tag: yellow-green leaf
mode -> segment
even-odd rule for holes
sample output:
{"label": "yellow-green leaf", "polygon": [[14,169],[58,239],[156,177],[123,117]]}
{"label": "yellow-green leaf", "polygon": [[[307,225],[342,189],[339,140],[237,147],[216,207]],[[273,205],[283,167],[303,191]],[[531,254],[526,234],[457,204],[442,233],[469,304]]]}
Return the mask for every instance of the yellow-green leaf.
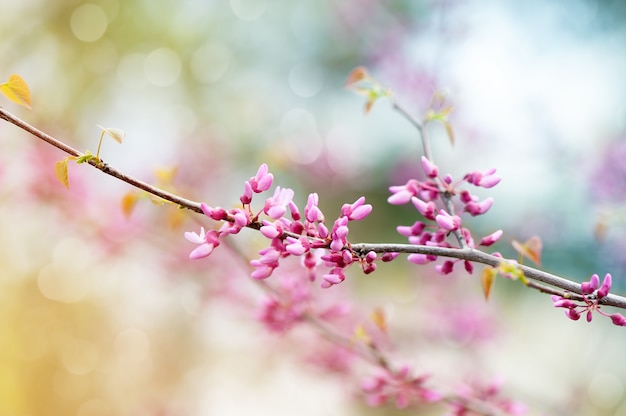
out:
{"label": "yellow-green leaf", "polygon": [[523,243],[519,243],[518,241],[514,240],[512,241],[512,245],[517,252],[521,255],[528,258],[536,264],[540,266],[541,265],[542,243],[541,239],[537,236],[533,236]]}
{"label": "yellow-green leaf", "polygon": [[116,141],[121,144],[123,140],[125,137],[125,133],[122,129],[116,128],[105,128],[99,125],[97,126]]}
{"label": "yellow-green leaf", "polygon": [[348,77],[345,85],[350,86],[359,82],[365,79],[369,78],[369,76],[365,67],[359,66],[351,71]]}
{"label": "yellow-green leaf", "polygon": [[451,124],[447,121],[446,120],[443,124],[445,128],[447,134],[450,141],[451,145],[454,145],[454,133]]}
{"label": "yellow-green leaf", "polygon": [[490,295],[491,290],[494,281],[497,274],[497,270],[493,268],[489,267],[484,269],[481,275],[481,281],[484,295],[486,300],[488,300]]}
{"label": "yellow-green leaf", "polygon": [[138,198],[138,196],[136,192],[127,192],[122,199],[121,204],[122,210],[124,214],[127,218],[131,215],[137,202]]}
{"label": "yellow-green leaf", "polygon": [[384,312],[381,308],[377,308],[370,314],[370,318],[377,328],[379,328],[382,332],[386,332],[387,330],[387,321],[386,316]]}
{"label": "yellow-green leaf", "polygon": [[69,183],[68,164],[68,159],[66,158],[56,162],[55,165],[55,174],[58,180],[65,186],[69,189],[70,187]]}
{"label": "yellow-green leaf", "polygon": [[153,171],[160,184],[171,184],[173,180],[177,173],[178,168],[176,166],[168,168],[158,168]]}
{"label": "yellow-green leaf", "polygon": [[10,100],[18,104],[31,109],[31,99],[29,87],[22,77],[16,74],[11,74],[7,82],[0,84],[0,91]]}
{"label": "yellow-green leaf", "polygon": [[352,341],[355,342],[361,341],[365,344],[369,344],[371,342],[371,338],[362,324],[360,324],[356,326],[352,337]]}

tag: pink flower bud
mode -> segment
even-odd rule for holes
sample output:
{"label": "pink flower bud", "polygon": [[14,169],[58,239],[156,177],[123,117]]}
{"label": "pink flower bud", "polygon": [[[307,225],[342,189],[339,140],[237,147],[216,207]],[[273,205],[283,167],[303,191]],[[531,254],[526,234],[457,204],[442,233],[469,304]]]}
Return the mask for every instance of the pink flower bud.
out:
{"label": "pink flower bud", "polygon": [[213,208],[209,206],[205,203],[204,202],[200,204],[201,210],[202,208],[203,213],[214,220],[219,221],[224,220],[229,217],[228,216],[228,212],[223,208],[218,207],[214,208]]}
{"label": "pink flower bud", "polygon": [[570,319],[575,321],[580,319],[580,313],[574,309],[567,309],[565,312],[566,316]]}
{"label": "pink flower bud", "polygon": [[356,201],[352,204],[343,204],[341,211],[341,215],[347,216],[349,220],[360,220],[366,217],[372,210],[372,206],[369,204],[364,204],[366,198],[362,196]]}
{"label": "pink flower bud", "polygon": [[607,273],[604,279],[601,287],[599,288],[597,293],[598,299],[600,299],[608,295],[610,289],[612,284],[612,278],[611,274]]}
{"label": "pink flower bud", "polygon": [[399,253],[387,252],[389,253],[385,253],[381,256],[381,260],[384,262],[389,262],[393,260],[399,256]]}
{"label": "pink flower bud", "polygon": [[387,201],[389,204],[396,205],[400,205],[408,203],[414,195],[413,193],[408,191],[409,190],[401,190],[388,197]]}
{"label": "pink flower bud", "polygon": [[487,247],[493,244],[500,239],[500,238],[503,234],[503,230],[498,230],[493,233],[489,235],[482,238],[479,245]]}
{"label": "pink flower bud", "polygon": [[591,294],[592,293],[596,290],[598,289],[600,283],[599,281],[599,277],[597,274],[593,274],[595,275],[592,275],[589,282],[583,282],[581,285],[581,290],[582,294],[587,295]]}
{"label": "pink flower bud", "polygon": [[269,277],[272,273],[274,269],[274,268],[266,266],[262,266],[257,268],[251,273],[251,278],[257,280],[265,279]]}
{"label": "pink flower bud", "polygon": [[489,188],[493,187],[498,184],[501,180],[501,178],[497,176],[493,175],[487,175],[489,176],[484,176],[478,181],[477,185],[485,188]]}
{"label": "pink flower bud", "polygon": [[441,265],[437,265],[435,269],[438,273],[443,274],[445,275],[450,273],[453,271],[454,263],[451,261],[447,260]]}
{"label": "pink flower bud", "polygon": [[333,268],[330,273],[323,275],[323,280],[322,285],[321,283],[322,288],[328,288],[332,286],[340,283],[345,280],[345,276],[342,269],[338,268]]}
{"label": "pink flower bud", "polygon": [[490,197],[479,203],[471,201],[465,205],[465,211],[469,213],[473,216],[481,215],[487,212],[491,207],[494,201],[493,198]]}
{"label": "pink flower bud", "polygon": [[253,195],[253,190],[251,185],[249,181],[245,181],[244,186],[244,193],[241,195],[240,200],[244,205],[248,205],[251,203]]}
{"label": "pink flower bud", "polygon": [[321,211],[318,207],[318,202],[319,198],[317,193],[311,193],[308,197],[307,203],[304,209],[304,214],[307,221],[312,223],[315,222],[320,222],[324,221],[324,216]]}
{"label": "pink flower bud", "polygon": [[276,225],[265,221],[264,222],[265,225],[260,228],[260,233],[267,238],[272,239],[276,238],[282,234],[282,227]]}
{"label": "pink flower bud", "polygon": [[466,204],[478,198],[473,197],[467,190],[462,190],[460,193],[460,200],[465,204]]}
{"label": "pink flower bud", "polygon": [[252,189],[255,193],[259,193],[267,190],[271,187],[273,180],[273,175],[269,171],[267,164],[263,163],[259,168],[254,178],[250,178],[249,182]]}
{"label": "pink flower bud", "polygon": [[455,231],[460,227],[461,223],[461,218],[456,215],[452,216],[444,210],[440,210],[440,214],[436,216],[435,220],[440,227],[448,231]]}
{"label": "pink flower bud", "polygon": [[611,321],[612,319],[613,324],[620,326],[626,326],[626,318],[622,315],[620,313],[617,313],[610,315]]}
{"label": "pink flower bud", "polygon": [[436,257],[435,256],[431,256],[419,253],[412,253],[407,256],[407,260],[415,264],[417,264],[421,265],[426,264],[436,259]]}
{"label": "pink flower bud", "polygon": [[424,171],[428,177],[432,178],[436,178],[438,175],[438,167],[424,156],[422,156],[421,159],[422,166]]}
{"label": "pink flower bud", "polygon": [[434,202],[430,201],[426,202],[416,197],[411,197],[411,201],[420,213],[426,218],[430,220],[435,220],[435,216],[436,206]]}

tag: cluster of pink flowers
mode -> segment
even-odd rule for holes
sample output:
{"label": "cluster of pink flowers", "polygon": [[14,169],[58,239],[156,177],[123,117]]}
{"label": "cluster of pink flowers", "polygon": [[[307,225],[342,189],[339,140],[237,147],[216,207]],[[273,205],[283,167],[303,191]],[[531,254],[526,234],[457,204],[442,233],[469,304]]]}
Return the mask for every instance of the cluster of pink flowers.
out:
{"label": "cluster of pink flowers", "polygon": [[552,298],[555,307],[565,308],[565,315],[572,320],[579,320],[582,314],[586,312],[586,318],[587,322],[591,322],[593,317],[593,312],[596,311],[601,315],[609,317],[616,326],[626,326],[626,318],[619,313],[609,314],[601,311],[600,301],[609,294],[612,283],[612,275],[607,273],[601,285],[598,274],[593,274],[589,281],[581,284],[581,290],[583,298],[583,302],[578,302],[564,296],[553,295]]}
{"label": "cluster of pink flowers", "polygon": [[[202,228],[199,234],[194,232],[185,232],[185,238],[198,245],[190,254],[190,258],[197,259],[210,255],[223,236],[237,233],[244,227],[257,228],[270,242],[269,246],[259,251],[260,257],[251,261],[254,270],[250,276],[254,279],[267,279],[279,265],[281,259],[290,256],[301,256],[303,265],[312,281],[316,279],[316,268],[320,263],[330,269],[323,275],[321,286],[327,288],[342,282],[345,278],[345,270],[354,263],[359,263],[365,273],[372,273],[376,268],[377,255],[373,252],[360,255],[351,250],[348,240],[349,222],[363,219],[371,212],[372,206],[365,203],[365,198],[361,197],[351,204],[343,204],[340,215],[329,230],[326,224],[324,215],[318,206],[319,198],[316,193],[309,194],[303,217],[300,210],[293,200],[294,190],[287,188],[276,187],[273,195],[265,200],[263,207],[258,213],[253,212],[251,205],[254,195],[269,190],[273,182],[273,177],[265,163],[259,167],[256,175],[244,183],[244,191],[240,198],[243,207],[229,210],[219,207],[213,208],[202,202],[201,208],[205,215],[217,221],[224,221],[220,229],[207,232]],[[392,253],[381,256],[381,261],[390,261],[398,255]],[[323,249],[322,255],[316,254],[316,249]],[[260,219],[261,214],[265,215],[265,219]]]}
{"label": "cluster of pink flowers", "polygon": [[[457,390],[455,399],[451,400],[452,416],[466,416],[478,413],[476,407],[481,408],[481,414],[521,415],[527,412],[526,406],[522,404],[501,396],[501,381],[497,380],[487,385],[483,385],[474,383],[461,385]],[[484,409],[487,405],[491,409]]]}
{"label": "cluster of pink flowers", "polygon": [[380,406],[392,400],[397,408],[402,409],[407,408],[410,404],[423,403],[432,403],[442,400],[442,395],[436,391],[426,387],[425,385],[429,375],[413,376],[408,366],[402,366],[398,371],[393,372],[386,369],[382,369],[374,376],[366,378],[362,383],[361,387],[366,396],[366,402],[371,406]]}
{"label": "cluster of pink flowers", "polygon": [[[397,226],[397,231],[408,239],[411,244],[445,247],[453,247],[448,238],[451,233],[455,233],[463,240],[465,245],[473,248],[477,246],[469,229],[462,227],[462,220],[460,216],[447,209],[447,205],[444,200],[454,203],[454,197],[458,197],[463,211],[473,216],[481,215],[487,212],[493,204],[493,198],[489,197],[481,201],[465,189],[458,189],[463,182],[479,187],[490,188],[500,183],[500,177],[495,175],[495,168],[484,172],[477,171],[466,174],[462,180],[455,183],[451,175],[440,177],[438,167],[423,155],[421,161],[422,167],[427,177],[427,180],[410,179],[405,185],[389,187],[392,194],[388,199],[389,203],[396,205],[404,204],[411,202],[428,223],[419,220],[410,226]],[[437,260],[437,256],[422,254],[409,254],[408,260],[417,264],[424,264]],[[498,230],[480,240],[478,246],[489,246],[496,242],[502,235],[502,231]],[[447,274],[453,271],[454,264],[460,260],[448,260],[436,267],[437,271],[443,274]],[[463,261],[465,269],[470,273],[474,270],[470,261]]]}

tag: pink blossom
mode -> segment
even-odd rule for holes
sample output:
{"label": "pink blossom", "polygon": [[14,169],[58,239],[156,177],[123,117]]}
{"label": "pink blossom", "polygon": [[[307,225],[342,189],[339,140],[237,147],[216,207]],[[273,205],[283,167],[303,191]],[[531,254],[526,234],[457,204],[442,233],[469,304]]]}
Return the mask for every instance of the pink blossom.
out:
{"label": "pink blossom", "polygon": [[440,273],[441,274],[448,274],[452,272],[454,266],[454,262],[450,260],[445,260],[444,263],[435,267],[436,271]]}
{"label": "pink blossom", "polygon": [[340,283],[345,280],[345,275],[342,268],[335,267],[328,273],[323,275],[323,280],[322,285],[321,283],[322,288],[328,288],[332,286]]}
{"label": "pink blossom", "polygon": [[588,295],[592,293],[596,290],[597,290],[600,284],[599,277],[597,274],[593,274],[591,277],[589,282],[583,282],[581,285],[581,292],[586,295]]}
{"label": "pink blossom", "polygon": [[495,175],[496,169],[492,168],[485,172],[481,172],[477,171],[467,174],[464,178],[468,183],[485,188],[490,188],[496,185],[500,182],[501,178]]}
{"label": "pink blossom", "polygon": [[609,317],[615,325],[623,326],[619,316],[610,315],[602,311],[600,303],[601,299],[607,296],[610,290],[612,283],[612,278],[611,274],[607,273],[599,289],[599,278],[597,274],[593,274],[588,282],[583,282],[581,285],[582,301],[578,300],[573,300],[568,297],[553,295],[552,300],[555,307],[566,308],[565,313],[568,318],[574,320],[580,319],[582,313],[586,313],[586,318],[587,322],[591,322],[593,318],[593,312],[597,312],[603,316]]}
{"label": "pink blossom", "polygon": [[307,203],[304,210],[305,219],[311,223],[318,222],[324,222],[324,216],[318,206],[319,198],[317,193],[311,193],[308,197]]}
{"label": "pink blossom", "polygon": [[487,212],[491,207],[495,199],[488,197],[484,201],[479,203],[472,201],[468,202],[465,206],[465,211],[469,213],[473,216],[481,215]]}
{"label": "pink blossom", "polygon": [[243,205],[248,205],[251,203],[253,196],[253,190],[251,185],[249,181],[245,181],[244,184],[244,191],[242,195],[240,197],[240,201],[241,201]]}
{"label": "pink blossom", "polygon": [[219,240],[219,236],[216,231],[212,230],[206,233],[204,228],[202,226],[199,234],[192,232],[185,232],[184,237],[189,241],[199,245],[189,255],[189,259],[198,259],[206,257],[210,255],[215,247],[216,247],[220,244]]}
{"label": "pink blossom", "polygon": [[201,209],[205,215],[214,220],[219,221],[226,220],[229,216],[227,211],[223,208],[218,207],[214,208],[209,206],[204,202],[199,205]]}
{"label": "pink blossom", "polygon": [[341,251],[344,245],[347,244],[347,236],[349,232],[347,225],[349,220],[346,216],[342,216],[335,221],[333,228],[331,232],[331,236],[332,240],[330,246],[331,250],[336,251]]}
{"label": "pink blossom", "polygon": [[610,289],[612,284],[612,277],[608,272],[603,280],[602,286],[599,288],[597,293],[598,299],[600,299],[608,295]]}
{"label": "pink blossom", "polygon": [[438,225],[442,228],[448,231],[455,231],[460,227],[461,223],[461,218],[456,215],[451,215],[442,209],[439,215],[437,215],[435,219]]}
{"label": "pink blossom", "polygon": [[615,313],[610,315],[610,318],[615,325],[620,326],[626,326],[626,317],[625,317],[619,313]]}
{"label": "pink blossom", "polygon": [[411,197],[411,201],[420,213],[427,219],[431,220],[435,220],[436,205],[433,201],[426,202],[416,197]]}
{"label": "pink blossom", "polygon": [[259,193],[267,190],[271,187],[273,180],[273,175],[269,171],[267,164],[263,163],[259,168],[255,176],[249,179],[249,184],[251,188],[255,193]]}
{"label": "pink blossom", "polygon": [[475,401],[482,402],[483,406],[489,406],[493,409],[488,414],[504,414],[514,416],[521,415],[526,413],[526,406],[521,403],[516,402],[501,396],[501,381],[497,380],[487,385],[481,385],[477,383],[461,385],[458,389],[458,394],[459,400],[450,402],[453,410],[452,416],[465,416],[473,413],[471,403]]}
{"label": "pink blossom", "polygon": [[493,233],[489,235],[482,238],[479,245],[487,247],[488,246],[490,246],[500,239],[501,235],[502,236],[503,232],[502,230],[498,230]]}
{"label": "pink blossom", "polygon": [[280,284],[276,289],[275,293],[268,294],[261,304],[261,309],[256,317],[272,332],[285,332],[301,322],[303,316],[308,312],[311,295],[310,285],[306,281],[292,277],[290,273],[289,275],[280,275]]}
{"label": "pink blossom", "polygon": [[260,227],[260,231],[266,238],[273,239],[278,237],[282,235],[283,231],[282,224],[278,221],[274,223],[264,220],[263,223],[264,225]]}
{"label": "pink blossom", "polygon": [[388,370],[381,370],[374,376],[364,379],[360,385],[366,396],[365,399],[367,404],[371,406],[380,406],[386,403],[387,401],[392,400],[398,409],[404,409],[414,403],[430,403],[439,401],[443,398],[442,394],[425,386],[428,376],[423,375],[418,377],[412,376],[409,366],[404,366],[394,373]]}
{"label": "pink blossom", "polygon": [[286,246],[286,250],[289,254],[297,256],[303,255],[305,253],[310,250],[310,244],[307,238],[303,236],[302,238],[296,239],[292,237],[287,237],[286,240],[287,245]]}
{"label": "pink blossom", "polygon": [[398,257],[399,255],[399,253],[391,252],[386,252],[388,253],[384,253],[381,257],[381,260],[384,262],[388,262],[392,261]]}
{"label": "pink blossom", "polygon": [[416,196],[419,192],[419,182],[414,179],[410,179],[405,185],[401,186],[392,186],[388,189],[394,194],[387,198],[388,203],[395,205],[401,205],[409,202],[412,197]]}
{"label": "pink blossom", "polygon": [[423,157],[422,155],[421,160],[422,167],[427,176],[431,178],[436,178],[438,175],[438,167],[428,159],[424,156]]}
{"label": "pink blossom", "polygon": [[349,220],[360,220],[365,218],[372,210],[372,206],[369,204],[364,204],[366,198],[362,196],[356,201],[352,204],[343,204],[341,211],[341,215],[347,216]]}
{"label": "pink blossom", "polygon": [[255,268],[255,269],[251,274],[251,278],[257,280],[265,279],[269,277],[272,273],[274,269],[275,268],[264,265],[260,264],[260,262],[253,260],[252,259],[251,263]]}
{"label": "pink blossom", "polygon": [[408,261],[409,261],[415,264],[419,264],[421,265],[426,264],[432,261],[436,260],[436,256],[429,255],[418,253],[412,253],[407,256]]}
{"label": "pink blossom", "polygon": [[277,219],[281,217],[286,213],[286,209],[287,205],[291,202],[294,195],[293,189],[277,187],[275,190],[274,195],[266,200],[263,210],[267,215],[274,219]]}

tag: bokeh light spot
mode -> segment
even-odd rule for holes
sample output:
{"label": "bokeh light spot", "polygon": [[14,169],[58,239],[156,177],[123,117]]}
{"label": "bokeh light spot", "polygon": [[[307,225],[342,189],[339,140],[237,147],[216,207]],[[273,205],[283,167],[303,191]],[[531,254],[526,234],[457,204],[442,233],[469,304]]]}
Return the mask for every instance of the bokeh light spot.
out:
{"label": "bokeh light spot", "polygon": [[117,76],[121,83],[130,88],[136,88],[144,86],[147,83],[144,70],[145,55],[138,53],[131,53],[123,56],[118,63],[117,72]]}
{"label": "bokeh light spot", "polygon": [[288,111],[282,118],[280,124],[280,131],[285,141],[284,145],[287,153],[294,162],[305,164],[311,163],[319,157],[322,149],[322,141],[318,132],[315,117],[309,112],[300,108],[295,108]]}
{"label": "bokeh light spot", "polygon": [[109,404],[103,400],[95,399],[91,399],[81,404],[76,413],[76,416],[106,416],[110,415],[114,413],[111,408]]}
{"label": "bokeh light spot", "polygon": [[150,340],[145,332],[136,328],[128,328],[118,333],[115,340],[115,348],[118,366],[136,375],[143,373],[151,369],[151,344]]}
{"label": "bokeh light spot", "polygon": [[144,62],[144,71],[148,81],[157,86],[168,86],[174,84],[180,76],[182,67],[180,59],[176,52],[167,48],[159,48],[148,54]]}
{"label": "bokeh light spot", "polygon": [[601,373],[594,376],[588,387],[588,395],[591,401],[598,407],[604,409],[611,409],[618,405],[622,399],[624,394],[624,386],[622,381],[613,374],[607,373]]}
{"label": "bokeh light spot", "polygon": [[61,370],[58,370],[54,376],[53,383],[53,387],[56,394],[60,397],[66,400],[77,400],[83,397],[88,392],[89,384],[84,376],[72,374]]}
{"label": "bokeh light spot", "polygon": [[103,74],[115,68],[118,58],[118,53],[116,45],[113,42],[103,39],[87,51],[83,56],[84,65],[91,71],[97,74]]}
{"label": "bokeh light spot", "polygon": [[247,21],[255,20],[261,17],[265,11],[267,5],[265,1],[259,0],[230,0],[231,9],[237,18]]}
{"label": "bokeh light spot", "polygon": [[67,336],[63,338],[60,346],[61,348],[61,360],[65,369],[71,374],[80,375],[88,374],[95,369],[99,361],[99,356],[98,351],[95,345],[88,341]]}
{"label": "bokeh light spot", "polygon": [[195,51],[191,59],[191,70],[195,78],[202,83],[212,83],[217,81],[224,76],[228,69],[231,57],[230,50],[224,46],[217,44],[205,44]]}
{"label": "bokeh light spot", "polygon": [[87,293],[89,288],[89,281],[83,273],[71,270],[65,265],[59,262],[52,262],[41,269],[38,275],[37,281],[38,287],[42,295],[49,299],[62,302],[73,303],[82,300]]}
{"label": "bokeh light spot", "polygon": [[70,27],[72,32],[76,38],[84,42],[92,42],[96,41],[102,37],[106,31],[108,24],[108,22],[106,14],[102,8],[93,4],[83,4],[75,9],[70,18]]}
{"label": "bokeh light spot", "polygon": [[307,98],[318,94],[322,87],[323,83],[323,77],[321,69],[317,66],[309,63],[303,63],[294,66],[291,70],[289,76],[289,84],[293,92],[300,97]]}

